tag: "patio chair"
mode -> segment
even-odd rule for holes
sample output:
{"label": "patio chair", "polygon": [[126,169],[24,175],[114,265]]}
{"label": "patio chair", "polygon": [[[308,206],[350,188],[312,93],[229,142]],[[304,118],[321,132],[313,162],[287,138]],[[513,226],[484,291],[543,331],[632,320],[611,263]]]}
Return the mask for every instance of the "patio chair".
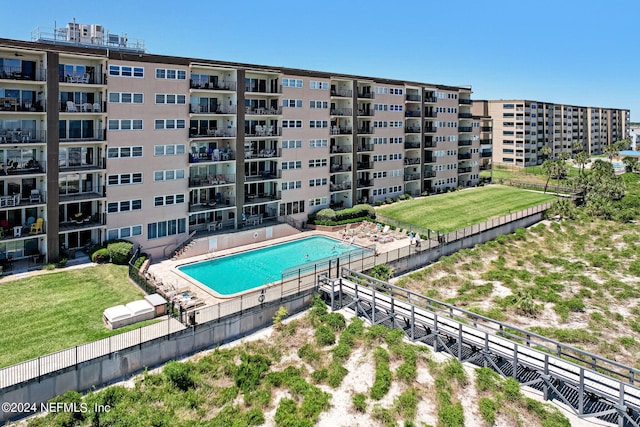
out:
{"label": "patio chair", "polygon": [[96,112],[100,112],[101,110],[100,103],[96,102],[97,103],[93,103],[93,111]]}
{"label": "patio chair", "polygon": [[76,106],[73,101],[67,101],[66,104],[66,111],[69,112],[77,112]]}
{"label": "patio chair", "polygon": [[31,225],[31,228],[29,232],[30,235],[34,235],[36,234],[43,233],[43,218],[37,218],[37,219],[35,223]]}
{"label": "patio chair", "polygon": [[41,201],[41,197],[40,193],[38,189],[32,189],[30,195],[30,202],[33,203],[40,203]]}

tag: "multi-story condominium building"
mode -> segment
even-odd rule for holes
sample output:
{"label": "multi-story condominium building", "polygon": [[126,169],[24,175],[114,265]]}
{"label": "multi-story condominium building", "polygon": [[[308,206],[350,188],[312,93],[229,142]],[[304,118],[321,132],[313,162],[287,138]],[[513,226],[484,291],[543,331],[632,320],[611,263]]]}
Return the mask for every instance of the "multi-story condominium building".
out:
{"label": "multi-story condominium building", "polygon": [[528,100],[492,100],[488,101],[473,101],[485,106],[487,114],[493,120],[493,163],[517,166],[530,166],[542,164],[544,156],[539,150],[544,146],[551,148],[551,157],[555,157],[563,152],[571,153],[585,150],[594,155],[602,154],[606,146],[628,136],[630,117],[630,110],[558,104]]}
{"label": "multi-story condominium building", "polygon": [[0,171],[0,258],[21,258],[38,252],[56,261],[62,248],[74,248],[115,238],[133,240],[154,256],[164,256],[194,232],[220,234],[237,231],[252,217],[255,228],[285,221],[300,224],[313,212],[325,207],[344,208],[409,193],[415,195],[477,184],[480,159],[480,123],[471,113],[471,88],[199,59],[149,54],[126,38],[103,33],[103,28],[72,23],[48,37],[42,32],[34,42],[0,39],[0,160],[5,172]]}

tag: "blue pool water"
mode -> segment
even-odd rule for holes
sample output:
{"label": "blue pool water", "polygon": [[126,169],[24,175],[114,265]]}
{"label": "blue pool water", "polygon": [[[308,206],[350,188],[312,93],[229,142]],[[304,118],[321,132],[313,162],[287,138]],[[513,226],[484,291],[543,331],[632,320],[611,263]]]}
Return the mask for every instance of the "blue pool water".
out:
{"label": "blue pool water", "polygon": [[311,237],[254,250],[178,267],[180,271],[198,281],[221,295],[228,296],[281,280],[281,273],[288,268],[309,263],[328,258],[334,258],[356,249],[361,250],[358,246],[346,245],[336,240],[320,236]]}

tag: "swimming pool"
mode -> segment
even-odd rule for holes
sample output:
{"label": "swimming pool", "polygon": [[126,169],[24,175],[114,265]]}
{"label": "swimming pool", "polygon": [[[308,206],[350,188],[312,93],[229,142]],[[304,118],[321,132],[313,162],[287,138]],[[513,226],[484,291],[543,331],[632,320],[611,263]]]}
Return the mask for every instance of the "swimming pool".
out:
{"label": "swimming pool", "polygon": [[281,280],[282,271],[295,266],[314,263],[327,258],[335,258],[347,253],[364,250],[358,246],[347,245],[337,240],[321,236],[314,236],[306,238],[214,259],[185,265],[178,267],[180,272],[194,279],[222,296],[226,297]]}

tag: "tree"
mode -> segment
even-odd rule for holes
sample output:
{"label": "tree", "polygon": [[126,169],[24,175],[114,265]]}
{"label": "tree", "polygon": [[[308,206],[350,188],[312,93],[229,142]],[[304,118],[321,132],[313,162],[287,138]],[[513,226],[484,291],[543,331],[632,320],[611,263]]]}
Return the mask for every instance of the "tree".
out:
{"label": "tree", "polygon": [[636,172],[640,170],[640,163],[636,157],[626,157],[621,161],[625,164],[627,173],[628,172]]}
{"label": "tree", "polygon": [[580,175],[583,175],[585,166],[588,163],[590,163],[590,155],[585,151],[581,151],[576,154],[574,158],[574,162],[579,166]]}
{"label": "tree", "polygon": [[551,149],[549,146],[545,145],[541,147],[539,151],[544,156],[545,160],[548,160],[552,150]]}
{"label": "tree", "polygon": [[547,178],[544,189],[544,193],[546,193],[548,186],[550,180],[552,176],[555,176],[557,168],[556,162],[552,160],[546,159],[542,165],[542,169],[546,172]]}
{"label": "tree", "polygon": [[620,151],[624,150],[628,148],[630,143],[629,139],[623,139],[613,143],[609,144],[604,150],[604,152],[608,157],[611,163],[613,158],[618,156]]}
{"label": "tree", "polygon": [[615,175],[614,169],[611,163],[599,159],[593,162],[590,173],[580,176],[577,181],[584,194],[585,206],[588,215],[609,218],[613,216],[615,207],[613,202],[622,198],[625,194],[626,186],[622,176]]}

